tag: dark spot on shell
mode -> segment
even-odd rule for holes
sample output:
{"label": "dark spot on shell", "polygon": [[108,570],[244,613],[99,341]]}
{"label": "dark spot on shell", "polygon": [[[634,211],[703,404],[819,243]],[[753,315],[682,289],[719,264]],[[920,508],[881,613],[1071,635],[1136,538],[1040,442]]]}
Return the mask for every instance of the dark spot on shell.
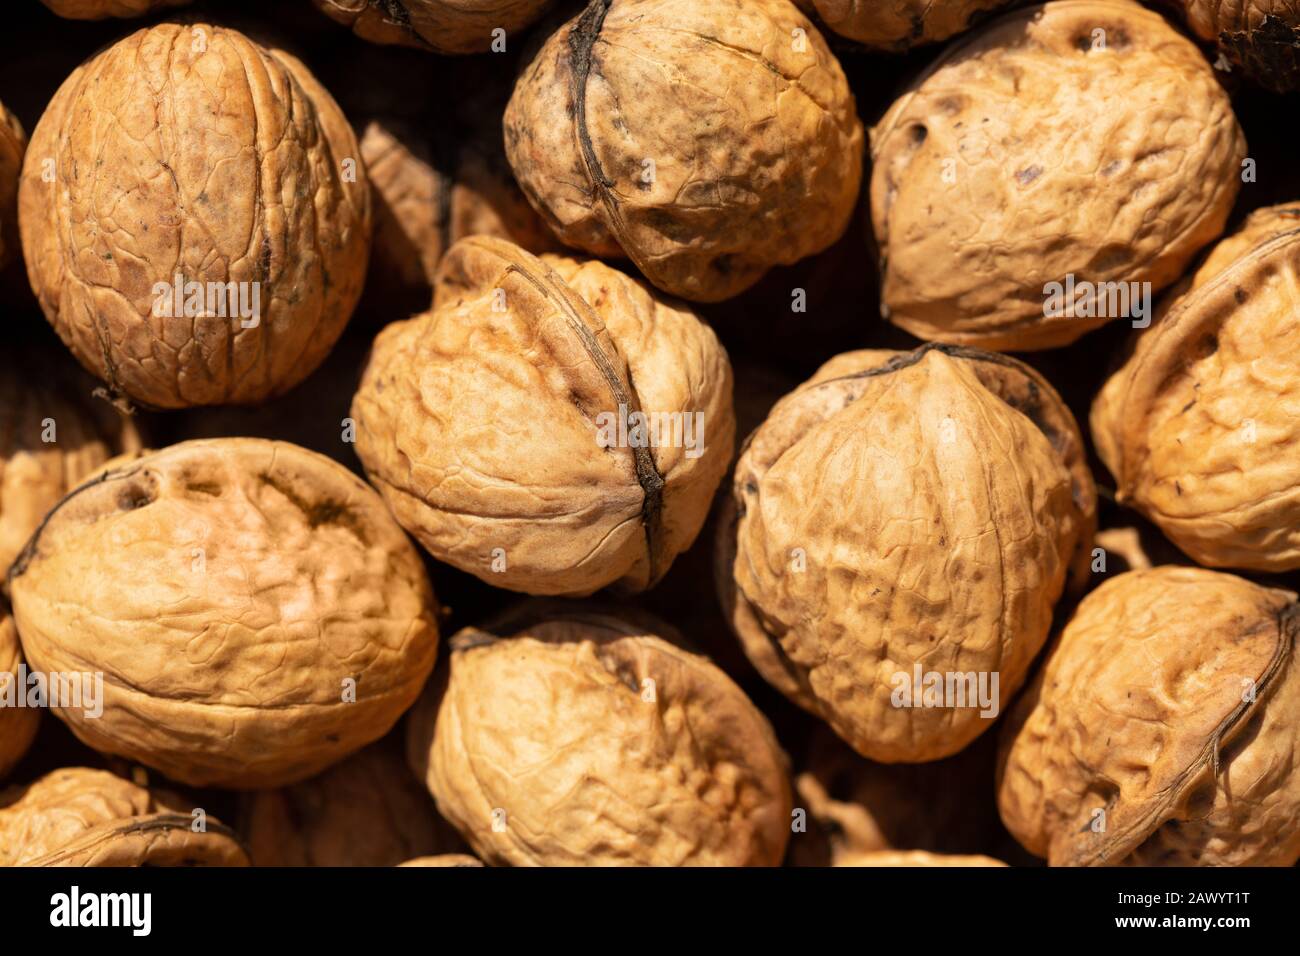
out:
{"label": "dark spot on shell", "polygon": [[1034,165],[1022,170],[1016,174],[1017,181],[1022,185],[1028,185],[1038,178],[1043,173],[1043,167]]}

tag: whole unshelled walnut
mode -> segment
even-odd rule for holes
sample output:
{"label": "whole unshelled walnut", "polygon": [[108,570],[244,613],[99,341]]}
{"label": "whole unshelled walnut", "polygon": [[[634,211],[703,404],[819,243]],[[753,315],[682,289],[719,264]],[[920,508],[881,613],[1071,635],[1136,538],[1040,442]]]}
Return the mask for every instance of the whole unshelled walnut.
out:
{"label": "whole unshelled walnut", "polygon": [[790,0],[592,0],[584,11],[551,36],[522,75],[503,118],[507,155],[523,191],[564,242],[599,256],[628,256],[655,287],[694,301],[721,301],[754,284],[772,266],[788,264],[827,248],[840,236],[852,216],[861,181],[863,132],[845,76],[820,34]]}
{"label": "whole unshelled walnut", "polygon": [[1300,616],[1294,593],[1261,587],[1234,576],[1197,568],[1162,567],[1124,574],[1104,583],[1081,602],[1033,685],[1019,701],[1002,730],[998,791],[1002,817],[1009,830],[1028,850],[1055,865],[1293,865],[1300,857],[1300,740],[1300,668],[1293,657]]}
{"label": "whole unshelled walnut", "polygon": [[439,808],[487,864],[592,866],[779,865],[792,825],[787,762],[765,717],[719,668],[669,642],[677,636],[663,623],[639,614],[569,604],[539,607],[530,603],[482,629],[465,628],[451,640],[452,655],[446,679],[432,683],[408,722],[408,758],[437,800]]}
{"label": "whole unshelled walnut", "polygon": [[83,742],[100,751],[139,761],[184,784],[250,789],[280,786],[310,777],[387,732],[418,695],[434,663],[437,641],[435,600],[418,554],[372,489],[338,463],[287,443],[253,439],[214,439],[187,442],[137,458],[78,487],[54,509],[15,563],[8,578],[18,627],[30,665],[44,673],[102,674],[101,715],[66,702],[53,710]]}
{"label": "whole unshelled walnut", "polygon": [[26,136],[19,121],[0,102],[0,268],[4,267],[16,254],[19,247],[19,237],[17,223],[17,194],[20,171],[27,142]]}
{"label": "whole unshelled walnut", "polygon": [[91,20],[110,18],[126,18],[140,16],[160,9],[188,5],[193,0],[41,0],[44,5],[57,15],[68,19]]}
{"label": "whole unshelled walnut", "polygon": [[493,48],[494,42],[531,25],[547,10],[553,0],[314,0],[317,7],[334,20],[352,29],[357,36],[374,43],[393,44],[451,54],[486,52]]}
{"label": "whole unshelled walnut", "polygon": [[333,99],[296,58],[218,26],[163,24],[136,32],[89,59],[64,82],[37,125],[27,152],[19,194],[20,227],[29,277],[47,318],[83,364],[121,394],[157,408],[260,402],[294,387],[323,360],[347,322],[363,285],[370,243],[370,194],[356,139]]}
{"label": "whole unshelled walnut", "polygon": [[390,326],[379,336],[352,408],[359,456],[398,519],[435,557],[500,587],[537,594],[581,596],[612,584],[627,592],[650,588],[697,535],[731,456],[734,439],[730,365],[717,337],[687,309],[600,262],[533,256],[503,239],[472,237],[454,245],[440,267],[433,312]]}
{"label": "whole unshelled walnut", "polygon": [[1263,208],[1250,216],[1240,231],[1219,244],[1192,277],[1179,285],[1155,326],[1140,335],[1126,364],[1104,385],[1092,408],[1091,427],[1099,454],[1117,480],[1117,500],[1144,513],[1183,551],[1202,565],[1280,572],[1300,568],[1300,463],[1294,453],[1300,441],[1300,383],[1295,373],[1300,347],[1300,318],[1296,312],[1294,286],[1300,282],[1300,205]]}
{"label": "whole unshelled walnut", "polygon": [[950,49],[895,103],[872,133],[871,211],[883,272],[882,307],[890,320],[920,338],[1004,350],[1035,350],[1065,345],[1114,318],[1150,322],[1149,293],[1173,283],[1199,249],[1222,232],[1237,193],[1246,146],[1227,96],[1200,51],[1153,12],[1126,0],[1061,0],[1008,14]]}
{"label": "whole unshelled walnut", "polygon": [[1008,4],[1011,0],[866,0],[801,0],[803,7],[812,9],[827,26],[836,33],[874,48],[898,51],[929,43],[945,40],[967,29],[977,16]]}
{"label": "whole unshelled walnut", "polygon": [[25,706],[27,690],[19,681],[19,671],[23,661],[22,652],[13,618],[4,600],[0,597],[0,781],[8,774],[29,749],[39,727],[40,709]]}
{"label": "whole unshelled walnut", "polygon": [[59,348],[57,357],[40,348],[8,344],[0,360],[0,580],[48,511],[75,486],[116,454],[140,450],[141,440],[134,422],[91,394],[94,383]]}
{"label": "whole unshelled walnut", "polygon": [[858,753],[881,762],[924,762],[955,754],[986,730],[1022,682],[1045,640],[1070,567],[1082,574],[1095,522],[1095,492],[1074,418],[1051,386],[1032,369],[1009,357],[956,346],[926,346],[909,353],[862,351],[838,355],[775,407],[766,422],[749,437],[735,469],[731,513],[720,523],[717,571],[723,605],[751,661],[765,678],[795,702],[824,719]]}
{"label": "whole unshelled walnut", "polygon": [[28,785],[12,787],[0,793],[0,866],[248,866],[247,855],[233,832],[218,821],[182,804],[179,798],[164,792],[153,792],[107,772],[83,768],[70,768],[56,771]]}
{"label": "whole unshelled walnut", "polygon": [[1215,42],[1226,59],[1256,82],[1277,92],[1287,92],[1300,86],[1300,2],[1296,0],[1180,0],[1192,29],[1204,39]]}

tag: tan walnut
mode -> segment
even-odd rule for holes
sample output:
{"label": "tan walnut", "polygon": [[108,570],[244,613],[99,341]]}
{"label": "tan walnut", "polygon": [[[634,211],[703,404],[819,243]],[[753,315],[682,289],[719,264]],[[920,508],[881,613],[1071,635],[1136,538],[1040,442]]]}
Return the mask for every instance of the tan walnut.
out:
{"label": "tan walnut", "polygon": [[126,18],[140,16],[157,10],[188,5],[193,0],[41,0],[44,5],[57,15],[68,19],[91,20],[110,18]]}
{"label": "tan walnut", "polygon": [[448,854],[464,847],[455,831],[437,816],[432,801],[404,760],[399,748],[381,742],[370,746],[313,778],[285,788],[256,791],[246,796],[239,826],[255,866],[396,866],[414,857]]}
{"label": "tan walnut", "polygon": [[503,118],[507,155],[523,191],[564,242],[598,256],[627,256],[657,288],[694,301],[718,301],[742,292],[775,265],[788,264],[827,248],[842,234],[853,212],[861,180],[863,132],[843,71],[818,32],[790,0],[749,0],[741,6],[727,0],[592,0],[583,12],[552,35],[523,72]]}
{"label": "tan walnut", "polygon": [[[487,52],[492,49],[495,39],[507,40],[509,36],[530,26],[547,10],[553,0],[314,0],[317,7],[334,20],[347,26],[359,37],[374,43],[399,45],[452,54]],[[498,30],[505,31],[504,35],[493,33]]]}
{"label": "tan walnut", "polygon": [[11,564],[47,512],[76,485],[116,454],[140,450],[140,435],[134,422],[91,394],[95,382],[64,355],[52,355],[43,349],[8,344],[0,360],[0,580],[7,574]]}
{"label": "tan walnut", "polygon": [[119,393],[147,405],[169,408],[226,403],[259,403],[296,385],[323,360],[350,317],[364,281],[370,241],[370,195],[356,139],[332,98],[296,58],[217,26],[162,24],[133,34],[87,60],[60,87],[32,134],[19,191],[20,228],[29,277],[48,320],[83,364]]}
{"label": "tan walnut", "polygon": [[1294,656],[1299,620],[1295,593],[1258,586],[1234,576],[1197,568],[1163,567],[1126,573],[1102,584],[1080,603],[1035,682],[1017,704],[1002,731],[998,791],[1002,819],[1025,848],[1055,865],[1293,865],[1300,857],[1300,750],[1300,670]]}
{"label": "tan walnut", "polygon": [[57,770],[30,784],[0,791],[0,866],[248,866],[247,854],[233,832],[218,821],[184,804],[179,797],[163,792],[153,792],[107,772],[83,768]]}
{"label": "tan walnut", "polygon": [[474,236],[455,245],[441,264],[433,312],[391,325],[379,336],[352,408],[359,457],[401,524],[436,557],[497,586],[537,594],[580,596],[614,584],[629,592],[652,586],[697,535],[731,456],[734,439],[730,365],[716,337],[687,307],[598,262],[533,256],[504,240]]}
{"label": "tan walnut", "polygon": [[1178,286],[1155,326],[1139,335],[1127,363],[1104,385],[1093,405],[1090,424],[1098,452],[1117,481],[1117,500],[1144,513],[1183,551],[1202,565],[1267,571],[1300,569],[1300,464],[1294,452],[1300,445],[1300,381],[1296,377],[1295,355],[1300,354],[1300,321],[1295,312],[1293,284],[1300,281],[1300,205],[1263,208],[1250,216],[1239,232],[1221,242],[1193,275]]}
{"label": "tan walnut", "polygon": [[1008,864],[984,855],[949,855],[932,853],[924,851],[878,851],[845,855],[833,865],[840,867],[1004,867]]}
{"label": "tan walnut", "polygon": [[0,268],[4,267],[18,253],[19,241],[17,217],[17,195],[20,171],[27,143],[27,138],[17,118],[0,103]]}
{"label": "tan walnut", "polygon": [[421,857],[403,862],[398,866],[403,867],[480,867],[484,865],[476,858],[466,854],[442,854],[433,856]]}
{"label": "tan walnut", "polygon": [[95,719],[84,708],[62,707],[54,711],[89,747],[144,763],[185,784],[249,789],[277,786],[308,778],[386,733],[416,698],[434,663],[437,606],[419,556],[373,490],[339,464],[291,444],[255,439],[214,439],[187,442],[135,459],[76,488],[54,509],[12,568],[10,581],[15,617],[30,665],[45,672],[103,672],[102,715]]}
{"label": "tan walnut", "polygon": [[967,29],[976,17],[1008,4],[1011,0],[864,0],[801,0],[803,6],[812,10],[835,33],[877,49],[900,51],[921,45],[945,40]]}
{"label": "tan walnut", "polygon": [[27,691],[19,679],[23,657],[14,620],[4,599],[0,597],[0,781],[4,778],[22,758],[30,747],[39,726],[40,709],[26,706]]}
{"label": "tan walnut", "polygon": [[767,721],[732,680],[705,658],[680,650],[677,636],[665,623],[625,609],[529,603],[481,629],[466,628],[453,637],[447,677],[431,683],[408,722],[408,759],[436,798],[439,809],[487,864],[562,866],[779,865],[790,833],[792,809],[787,762]]}
{"label": "tan walnut", "polygon": [[840,354],[776,405],[766,422],[749,437],[736,467],[730,513],[719,525],[718,574],[722,603],[748,656],[767,680],[801,706],[824,719],[851,747],[872,760],[890,763],[932,761],[956,753],[986,730],[1026,677],[1030,663],[1047,638],[1053,611],[1071,568],[1082,573],[1095,522],[1095,493],[1077,426],[1068,409],[1045,379],[1015,359],[958,346],[926,346],[909,353],[863,351]]}
{"label": "tan walnut", "polygon": [[1300,86],[1300,3],[1295,0],[1181,0],[1190,26],[1202,38],[1216,43],[1224,57],[1257,83],[1278,92],[1287,92]]}
{"label": "tan walnut", "polygon": [[[892,322],[923,339],[1005,350],[1035,350],[1065,345],[1112,319],[1140,317],[1141,282],[1157,290],[1174,282],[1198,250],[1221,234],[1237,193],[1246,146],[1228,98],[1201,52],[1155,13],[1127,0],[1061,0],[1011,13],[951,47],[891,108],[872,132],[871,215],[883,266],[882,308]],[[1073,291],[1075,301],[1053,301],[1054,283]]]}

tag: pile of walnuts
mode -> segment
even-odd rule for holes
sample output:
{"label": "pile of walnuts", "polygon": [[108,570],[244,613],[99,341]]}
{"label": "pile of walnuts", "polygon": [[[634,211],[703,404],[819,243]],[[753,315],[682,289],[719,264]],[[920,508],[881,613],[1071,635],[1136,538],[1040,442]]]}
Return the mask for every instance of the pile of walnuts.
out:
{"label": "pile of walnuts", "polygon": [[957,0],[316,0],[279,22],[250,0],[43,0],[0,43],[31,83],[0,68],[0,303],[15,330],[0,359],[0,866],[1294,866],[1300,852],[1300,175],[1267,110],[1300,84],[1300,3]]}

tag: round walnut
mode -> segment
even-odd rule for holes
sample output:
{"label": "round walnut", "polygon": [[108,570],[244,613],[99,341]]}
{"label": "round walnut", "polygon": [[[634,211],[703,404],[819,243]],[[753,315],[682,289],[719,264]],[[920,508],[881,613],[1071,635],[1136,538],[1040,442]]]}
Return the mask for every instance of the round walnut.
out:
{"label": "round walnut", "polygon": [[26,136],[17,118],[0,103],[0,268],[4,267],[17,253],[19,246],[19,238],[17,222],[17,196],[19,177],[27,141]]}
{"label": "round walnut", "polygon": [[358,36],[373,43],[399,45],[448,54],[478,53],[504,47],[493,47],[498,38],[504,43],[510,34],[521,31],[538,20],[553,0],[314,0],[317,7],[334,20],[347,26]]}
{"label": "round walnut", "polygon": [[193,0],[41,0],[44,5],[57,15],[68,19],[91,20],[135,17],[167,8],[185,6]]}
{"label": "round walnut", "polygon": [[453,829],[438,818],[429,797],[411,772],[398,749],[376,743],[311,779],[282,789],[258,791],[247,796],[239,829],[246,839],[252,862],[257,866],[394,866],[418,856],[431,856],[464,847]]}
{"label": "round walnut", "polygon": [[950,49],[895,103],[872,133],[873,170],[870,191],[873,226],[883,265],[882,309],[893,322],[920,338],[1004,350],[1035,350],[1065,345],[1114,318],[1149,321],[1142,282],[1157,290],[1175,281],[1198,250],[1221,233],[1237,192],[1246,146],[1226,94],[1199,50],[1152,11],[1121,0],[1062,0],[1009,14]]}
{"label": "round walnut", "polygon": [[879,851],[846,855],[833,865],[841,867],[1007,867],[1004,862],[982,855],[950,855],[938,854],[922,851]]}
{"label": "round walnut", "polygon": [[140,450],[140,436],[132,420],[117,413],[110,405],[92,396],[93,381],[63,354],[56,357],[42,350],[8,345],[0,360],[0,581],[47,512],[70,490],[116,454]]}
{"label": "round walnut", "polygon": [[370,243],[370,195],[356,139],[332,98],[295,57],[261,46],[234,31],[214,26],[163,24],[133,34],[87,60],[61,87],[32,134],[19,191],[20,226],[29,277],[47,318],[83,364],[121,394],[155,407],[261,402],[296,385],[322,361],[347,322],[363,284]]}
{"label": "round walnut", "polygon": [[4,600],[0,597],[0,781],[6,776],[26,753],[35,737],[40,718],[40,709],[26,706],[26,689],[19,679],[23,656],[13,618]]}
{"label": "round walnut", "polygon": [[965,30],[975,18],[991,10],[1007,5],[1011,0],[867,0],[801,0],[804,7],[813,9],[823,23],[837,34],[881,50],[901,51],[925,44],[945,40]]}
{"label": "round walnut", "polygon": [[[248,866],[248,857],[232,830],[205,814],[201,816],[174,795],[151,791],[107,772],[83,768],[69,768],[56,771],[28,785],[0,791],[0,866],[84,866],[107,867],[159,866]],[[196,830],[199,819],[204,825]]]}
{"label": "round walnut", "polygon": [[398,865],[401,867],[483,867],[483,863],[472,856],[464,854],[441,854],[441,855],[422,857],[410,860]]}
{"label": "round walnut", "polygon": [[1300,568],[1300,462],[1293,453],[1300,444],[1300,384],[1295,375],[1295,357],[1300,351],[1300,318],[1295,309],[1295,284],[1300,282],[1300,205],[1261,209],[1248,218],[1241,231],[1220,243],[1194,275],[1180,285],[1153,328],[1139,336],[1128,362],[1104,385],[1091,410],[1092,431],[1100,456],[1116,478],[1116,499],[1141,511],[1193,560],[1209,566],[1280,572]]}
{"label": "round walnut", "polygon": [[1295,0],[1182,0],[1190,27],[1202,38],[1216,43],[1224,57],[1256,82],[1277,92],[1287,92],[1300,86],[1300,3]]}
{"label": "round walnut", "polygon": [[378,338],[353,406],[359,456],[398,519],[435,557],[501,587],[537,594],[581,596],[608,585],[635,592],[653,585],[696,537],[731,456],[734,439],[730,365],[718,339],[685,306],[652,293],[639,282],[598,262],[533,256],[504,240],[475,236],[453,246],[440,269],[433,312],[389,326]]}
{"label": "round walnut", "polygon": [[818,32],[790,0],[650,0],[592,0],[583,12],[551,36],[521,76],[504,117],[507,157],[524,192],[564,242],[599,256],[628,256],[655,287],[694,301],[719,301],[745,290],[774,265],[788,264],[827,248],[841,235],[852,215],[860,187],[863,133],[844,74]]}
{"label": "round walnut", "polygon": [[1001,813],[1008,830],[1030,851],[1055,865],[1292,866],[1300,856],[1300,738],[1300,670],[1293,657],[1300,624],[1295,593],[1261,587],[1231,575],[1194,568],[1163,567],[1124,574],[1102,584],[1080,604],[1034,683],[1004,724],[998,788]]}
{"label": "round walnut", "polygon": [[310,777],[387,732],[416,698],[432,667],[436,648],[436,604],[420,558],[372,489],[338,463],[290,444],[255,439],[213,439],[183,443],[136,459],[76,488],[52,513],[10,571],[14,611],[29,663],[43,672],[103,673],[102,717],[73,706],[54,709],[82,741],[96,750],[133,759],[186,784],[251,789],[283,785]]}
{"label": "round walnut", "polygon": [[778,865],[789,837],[792,811],[787,762],[766,719],[721,669],[669,642],[677,636],[664,624],[640,615],[572,605],[555,607],[527,605],[484,629],[466,628],[453,637],[449,673],[440,687],[432,683],[412,714],[408,729],[409,760],[436,798],[439,808],[487,864],[589,866]]}
{"label": "round walnut", "polygon": [[926,346],[909,353],[863,351],[840,354],[775,406],[767,421],[750,436],[736,466],[731,512],[719,525],[718,573],[722,602],[749,657],[762,676],[797,703],[822,718],[860,754],[881,762],[923,762],[955,754],[986,729],[1023,681],[1046,636],[1071,563],[1082,573],[1095,521],[1095,493],[1077,426],[1056,392],[1036,372],[1012,358],[956,346]]}

